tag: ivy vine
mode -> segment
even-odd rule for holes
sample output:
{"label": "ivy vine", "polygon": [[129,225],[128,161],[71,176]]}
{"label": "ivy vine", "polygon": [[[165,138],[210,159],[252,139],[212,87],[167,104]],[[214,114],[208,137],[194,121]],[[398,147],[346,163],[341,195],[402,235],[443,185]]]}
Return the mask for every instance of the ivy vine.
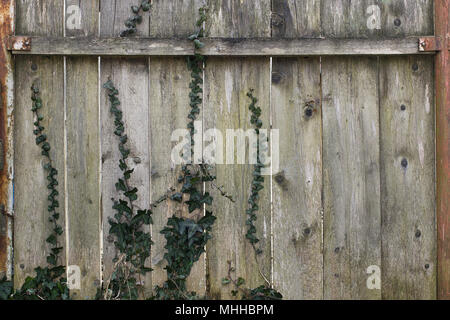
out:
{"label": "ivy vine", "polygon": [[[159,299],[201,299],[196,292],[187,292],[186,281],[194,264],[204,252],[206,244],[211,237],[211,231],[216,218],[212,211],[206,209],[214,203],[211,193],[202,191],[204,183],[208,183],[223,196],[234,202],[233,197],[215,184],[216,176],[211,173],[211,166],[205,163],[192,164],[196,132],[194,124],[201,110],[203,89],[203,74],[207,59],[197,51],[205,46],[201,40],[204,36],[207,8],[203,7],[198,10],[200,16],[196,23],[197,31],[189,37],[194,47],[194,55],[187,57],[187,68],[191,72],[189,100],[189,110],[187,127],[191,143],[184,154],[187,163],[183,165],[178,179],[179,191],[172,187],[146,209],[140,209],[134,204],[138,197],[138,188],[131,185],[130,180],[134,171],[128,164],[130,150],[127,146],[128,139],[118,96],[119,94],[112,81],[108,80],[103,86],[107,91],[110,103],[110,111],[114,119],[114,133],[118,140],[118,148],[121,156],[118,165],[122,175],[114,185],[119,193],[118,199],[112,199],[115,215],[108,221],[110,225],[109,233],[113,236],[116,254],[113,260],[113,271],[97,293],[97,299],[136,299],[140,298]],[[48,266],[44,268],[38,267],[34,278],[28,277],[22,287],[14,293],[12,281],[0,280],[0,299],[69,299],[69,293],[64,276],[66,267],[58,264],[60,254],[63,248],[58,245],[58,238],[64,230],[58,224],[59,213],[57,169],[53,167],[50,155],[50,145],[41,122],[43,118],[38,111],[43,107],[37,86],[33,84],[32,95],[36,143],[40,146],[47,161],[44,167],[48,174],[48,204],[49,220],[53,226],[52,233],[46,240],[51,246],[51,251],[47,258]],[[154,287],[154,296],[144,297],[142,277],[153,270],[146,265],[153,242],[147,227],[152,224],[153,209],[165,201],[176,202],[187,208],[188,217],[181,217],[174,214],[168,219],[167,224],[161,231],[166,241],[164,258],[166,263],[167,280],[160,286]],[[254,126],[258,137],[257,152],[257,162],[254,166],[249,207],[246,212],[247,217],[247,230],[246,237],[254,249],[257,256],[262,251],[255,246],[259,241],[254,223],[257,219],[259,193],[263,188],[264,179],[260,172],[263,167],[260,151],[261,108],[256,105],[257,101],[251,89],[247,95],[252,100],[248,108],[252,112],[250,121]],[[245,289],[245,279],[232,277],[235,271],[229,261],[228,275],[221,280],[224,285],[233,284],[232,295],[237,297],[240,291],[242,299],[282,299],[281,294],[268,285],[262,285],[253,289]],[[133,17],[129,18],[124,25],[128,28],[121,32],[121,36],[127,36],[136,32],[136,27],[142,20],[141,11],[150,11],[151,4],[149,0],[143,0],[140,6],[132,6]],[[199,211],[204,213],[199,219],[189,215]]]}
{"label": "ivy vine", "polygon": [[282,295],[278,291],[265,285],[262,285],[252,289],[245,288],[245,279],[241,277],[236,278],[232,276],[236,271],[232,266],[231,261],[228,261],[228,275],[221,280],[223,285],[233,284],[235,289],[231,291],[232,297],[237,297],[241,292],[241,300],[282,300]]}
{"label": "ivy vine", "polygon": [[122,31],[121,30],[120,37],[125,37],[136,33],[137,31],[137,24],[141,23],[143,19],[141,14],[142,12],[146,12],[150,10],[152,5],[150,0],[143,0],[139,6],[135,5],[131,6],[131,10],[133,14],[133,16],[127,19],[125,23],[125,24],[126,29]]}
{"label": "ivy vine", "polygon": [[257,219],[257,212],[259,209],[258,203],[259,197],[259,193],[264,187],[264,178],[261,174],[261,170],[265,165],[261,162],[260,151],[260,129],[262,126],[262,122],[260,118],[261,114],[261,108],[256,105],[258,99],[253,94],[254,90],[251,88],[247,94],[251,101],[249,108],[251,115],[250,123],[253,124],[257,139],[257,145],[256,143],[257,151],[256,153],[257,157],[257,161],[254,166],[252,183],[251,188],[251,194],[248,200],[250,208],[245,211],[248,217],[246,222],[247,230],[246,237],[254,249],[256,254],[258,255],[262,253],[261,249],[255,247],[259,240],[256,236],[257,231],[254,223]]}

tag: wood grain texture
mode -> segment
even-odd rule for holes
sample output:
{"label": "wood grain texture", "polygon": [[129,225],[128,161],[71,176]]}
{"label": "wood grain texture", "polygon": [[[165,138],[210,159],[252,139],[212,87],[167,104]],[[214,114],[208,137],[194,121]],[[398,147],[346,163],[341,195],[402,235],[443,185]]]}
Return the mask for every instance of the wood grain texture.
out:
{"label": "wood grain texture", "polygon": [[323,60],[322,68],[323,116],[323,152],[324,250],[324,299],[380,299],[381,291],[376,289],[370,290],[366,285],[367,275],[366,270],[370,265],[381,265],[381,240],[380,236],[381,214],[380,210],[379,127],[377,58],[371,58],[328,58]]}
{"label": "wood grain texture", "polygon": [[[81,10],[81,28],[64,28],[62,0],[16,0],[16,33],[33,36],[31,51],[14,51],[16,55],[41,55],[16,57],[14,122],[15,156],[15,198],[14,257],[15,285],[19,286],[35,267],[46,265],[45,256],[48,250],[45,240],[51,229],[47,221],[46,195],[40,194],[46,183],[39,149],[34,142],[29,86],[36,80],[41,86],[44,121],[52,147],[52,156],[60,173],[60,203],[66,202],[68,221],[60,220],[69,230],[67,263],[80,266],[82,273],[82,291],[72,290],[76,298],[93,298],[101,279],[101,243],[104,242],[104,279],[110,275],[114,247],[108,236],[108,218],[112,213],[110,198],[117,194],[114,185],[117,175],[117,144],[113,137],[108,104],[102,92],[98,101],[98,79],[103,83],[110,77],[119,89],[132,152],[130,164],[137,167],[133,182],[139,187],[139,206],[146,207],[176,183],[180,168],[171,163],[172,131],[186,128],[190,74],[182,57],[193,54],[192,43],[185,38],[196,30],[197,8],[207,3],[209,7],[207,32],[206,47],[199,52],[209,56],[206,71],[204,129],[219,128],[225,136],[226,129],[250,128],[247,89],[253,87],[262,107],[264,124],[270,125],[270,109],[274,127],[280,129],[280,174],[266,180],[261,196],[257,227],[263,250],[258,262],[262,272],[287,299],[432,299],[436,298],[435,142],[433,58],[418,55],[417,37],[433,34],[433,0],[405,1],[330,1],[154,0],[151,12],[144,13],[136,35],[129,38],[118,38],[136,0],[66,0],[66,6],[77,5]],[[214,214],[218,217],[205,255],[195,264],[188,281],[188,289],[213,298],[230,298],[231,287],[222,286],[221,279],[228,274],[227,259],[237,268],[236,277],[245,277],[247,288],[264,284],[245,234],[246,209],[252,170],[252,165],[216,165],[217,183],[234,196],[236,204],[214,192]],[[144,280],[147,293],[167,279],[163,259],[165,239],[159,232],[172,214],[187,217],[185,208],[171,202],[162,204],[154,213],[152,264],[155,271]],[[369,265],[381,266],[382,290],[368,290],[366,282]],[[380,28],[368,28],[373,11],[368,10],[372,4],[380,8]],[[64,111],[63,55],[81,56],[67,59],[67,99]],[[305,103],[314,100],[312,116],[306,116]],[[111,56],[102,60],[102,71],[99,76],[96,55]],[[366,55],[416,55],[410,57],[358,57]],[[322,55],[320,68],[318,59],[288,56]],[[99,7],[101,11],[101,33],[97,33]],[[271,76],[269,57],[287,57],[273,59]],[[270,201],[271,184],[273,188],[273,205]],[[357,57],[329,57],[336,55],[352,55]],[[64,164],[64,145],[68,151]],[[323,208],[323,231],[320,212]]]}
{"label": "wood grain texture", "polygon": [[[81,290],[71,290],[72,296],[76,299],[93,299],[101,282],[100,220],[101,222],[100,209],[101,200],[100,193],[100,135],[98,89],[98,60],[95,56],[86,58],[67,58],[66,75],[66,101],[67,167],[67,211],[69,236],[68,247],[68,264],[80,266],[81,274]],[[82,11],[82,35],[98,35],[98,16],[93,14],[90,10]],[[92,8],[98,8],[98,1],[92,1]],[[89,19],[95,20],[88,23]]]}
{"label": "wood grain texture", "polygon": [[150,18],[149,33],[151,37],[159,38],[172,37],[181,39],[185,39],[197,30],[195,24],[198,17],[198,9],[206,4],[207,0],[173,0],[169,1],[161,0],[152,0],[152,8],[150,12]]}
{"label": "wood grain texture", "polygon": [[[206,45],[198,52],[206,56],[256,56],[277,57],[345,55],[411,55],[416,54],[425,55],[432,54],[432,52],[419,52],[418,37],[412,37],[401,39],[296,39],[256,38],[252,39],[240,38],[206,38],[201,41]],[[183,39],[128,38],[57,38],[31,37],[32,47],[30,51],[12,51],[16,55],[63,55],[86,56],[98,55],[105,56],[185,56],[192,55],[194,51],[191,41]]]}
{"label": "wood grain texture", "polygon": [[[379,107],[378,84],[378,65],[377,58],[322,58],[323,142],[323,186],[324,228],[324,299],[381,299],[381,289],[369,289],[366,282],[368,277],[367,268],[372,265],[381,266],[381,230],[379,155]],[[378,27],[368,25],[368,19],[373,19],[366,13],[373,1],[353,1],[340,0],[331,2],[323,1],[321,7],[322,35],[328,38],[377,38],[380,33]],[[377,11],[376,24],[381,18],[381,12]]]}
{"label": "wood grain texture", "polygon": [[[320,58],[307,59],[303,58],[281,59],[272,59],[272,93],[271,104],[273,128],[280,130],[280,145],[279,149],[280,165],[280,172],[272,177],[273,219],[273,275],[274,287],[282,293],[285,299],[323,299],[322,186],[322,114],[321,105]],[[272,0],[272,38],[275,42],[281,38],[319,37],[321,33],[320,17],[320,1],[290,1]],[[329,47],[330,52],[336,52],[340,49]],[[320,39],[314,49],[320,48]]]}
{"label": "wood grain texture", "polygon": [[[151,198],[154,202],[163,195],[169,187],[175,187],[179,193],[181,187],[176,180],[181,173],[181,167],[171,160],[172,147],[179,141],[171,141],[172,132],[178,129],[186,129],[188,109],[187,99],[189,92],[190,73],[187,68],[185,59],[176,59],[152,58],[150,62],[150,130],[151,170]],[[195,211],[189,215],[186,211],[186,205],[181,205],[173,201],[161,203],[154,211],[154,223],[152,228],[154,244],[152,248],[153,280],[154,285],[162,285],[167,278],[164,257],[166,241],[164,237],[160,232],[167,224],[167,219],[174,215],[192,219],[197,219],[203,215],[203,211]],[[189,291],[194,291],[201,296],[205,294],[206,285],[205,268],[205,257],[203,254],[194,265],[187,280],[187,287]],[[198,118],[201,123],[202,114],[200,113]]]}
{"label": "wood grain texture", "polygon": [[321,299],[323,294],[322,281],[323,264],[322,253],[322,145],[322,131],[320,77],[320,60],[316,58],[299,58],[295,59],[273,59],[272,76],[272,127],[279,130],[279,155],[280,159],[279,173],[274,172],[272,180],[273,190],[273,269],[274,287],[282,293],[284,299]]}
{"label": "wood grain texture", "polygon": [[[131,9],[131,5],[138,5],[140,1],[126,0],[100,0],[101,19],[100,32],[100,37],[119,37],[121,31],[125,30],[126,28],[124,24],[128,18],[133,16]],[[149,34],[149,12],[141,12],[142,20],[141,24],[137,24],[137,31],[134,35],[128,36],[129,38],[148,36]]]}
{"label": "wood grain texture", "polygon": [[[415,1],[374,3],[370,1],[351,2],[343,0],[342,1],[322,2],[321,13],[322,32],[324,37],[339,38],[367,38],[371,39],[383,37],[397,37],[416,36],[420,34],[431,34],[433,30],[432,23],[432,1]],[[384,247],[395,248],[392,258],[406,254],[405,249],[396,245],[386,232],[389,227],[385,225],[385,216],[393,215],[385,205],[382,211],[382,234],[381,238],[382,246],[382,281],[387,277],[398,278],[404,276],[385,262]],[[328,279],[332,279],[331,274],[327,279],[327,272],[328,259],[333,256],[331,252],[327,254],[327,248],[330,241],[327,237],[327,225],[333,223],[327,215],[327,196],[329,188],[329,178],[324,162],[325,228],[325,297],[329,296],[326,291],[331,289],[331,296],[337,295],[336,284],[340,281],[334,281],[328,290]],[[345,59],[340,63],[338,59],[333,59],[334,65],[328,65],[328,70],[323,67],[323,79],[329,77],[328,73],[338,74],[340,69],[345,68]],[[376,5],[380,10],[377,17],[380,21],[378,28],[369,28],[372,11],[368,10],[370,5]],[[365,297],[368,292],[364,292],[365,285],[361,284],[357,291],[344,289],[344,296],[355,297]],[[383,297],[391,295],[403,295],[402,290],[385,287],[382,282]],[[364,240],[371,244],[373,252],[379,252],[370,233],[365,236]],[[359,73],[370,73],[371,66],[365,66],[360,68]],[[422,91],[426,84],[419,82],[414,90]],[[324,157],[327,153],[325,141],[326,137],[326,131],[324,131]],[[342,187],[340,192],[344,194],[348,193],[350,189]],[[367,88],[367,95],[372,96],[370,92],[377,89]],[[380,200],[384,203],[386,195],[381,193]],[[391,190],[386,188],[381,180],[381,190]],[[403,67],[406,71],[412,67],[405,64]],[[375,223],[372,229],[373,234],[377,233]],[[336,223],[335,231],[343,228]],[[379,298],[379,291],[371,297]],[[367,83],[368,79],[361,79],[361,83]],[[327,66],[328,57],[322,61]],[[428,144],[433,145],[434,141],[429,139]],[[368,248],[363,251],[370,256]],[[383,153],[380,161],[385,161]],[[352,185],[358,180],[349,181]],[[386,86],[387,91],[393,89]],[[351,16],[352,22],[348,22]],[[383,137],[383,131],[379,134]],[[371,219],[377,219],[373,215]],[[355,220],[349,220],[352,224]],[[366,224],[370,225],[370,219]],[[355,71],[352,78],[355,78]],[[396,94],[393,90],[392,94]],[[380,94],[380,98],[384,95]],[[326,118],[324,114],[324,122]]]}
{"label": "wood grain texture", "polygon": [[[247,218],[246,213],[252,180],[253,164],[236,164],[236,157],[233,164],[217,164],[215,170],[218,185],[223,185],[225,190],[233,195],[234,203],[223,197],[215,189],[207,190],[215,196],[212,210],[217,219],[213,227],[212,238],[207,246],[209,293],[210,297],[220,299],[232,298],[230,291],[236,289],[232,287],[224,287],[220,280],[228,275],[227,261],[231,261],[236,271],[234,276],[245,278],[247,287],[255,287],[265,283],[259,272],[259,268],[266,278],[270,279],[271,271],[271,247],[270,186],[270,178],[265,176],[264,189],[260,191],[258,218],[255,224],[257,231],[256,237],[260,239],[258,246],[263,252],[258,258],[259,263],[256,262],[253,248],[245,237],[247,229],[245,222]],[[245,131],[252,128],[250,121],[249,100],[246,94],[250,88],[256,89],[254,93],[262,110],[261,120],[265,129],[270,128],[270,101],[269,97],[270,71],[269,60],[264,58],[240,59],[216,59],[209,61],[205,74],[205,100],[204,129],[217,128],[222,132],[225,146],[227,129],[241,129]],[[224,155],[226,160],[226,151]]]}
{"label": "wood grain texture", "polygon": [[436,299],[436,241],[435,196],[434,104],[433,63],[431,59],[415,57],[382,59],[380,67],[380,97],[381,145],[382,243],[383,299]]}
{"label": "wood grain texture", "polygon": [[[270,281],[272,272],[271,267],[271,237],[270,180],[266,177],[264,187],[260,192],[258,219],[255,223],[262,253],[256,261],[252,246],[245,237],[246,231],[246,215],[247,203],[251,185],[253,166],[249,164],[241,165],[234,164],[215,166],[218,184],[223,185],[225,190],[233,195],[234,204],[214,190],[210,190],[214,195],[213,213],[218,217],[213,228],[212,237],[207,246],[207,262],[208,294],[211,298],[220,299],[231,298],[232,287],[225,288],[220,280],[228,275],[227,261],[231,261],[236,271],[234,276],[245,278],[247,287],[255,287],[265,283],[261,273]],[[205,73],[205,85],[204,94],[205,100],[204,129],[217,128],[225,135],[227,129],[250,129],[247,92],[251,88],[255,89],[262,112],[261,119],[264,124],[263,128],[270,128],[270,60],[266,58],[232,59],[215,58],[209,59]],[[270,1],[240,1],[236,0],[218,1],[208,1],[209,11],[206,25],[207,35],[213,37],[270,37]]]}
{"label": "wood grain texture", "polygon": [[[131,151],[128,165],[134,168],[134,172],[130,180],[130,184],[138,188],[138,199],[133,203],[137,208],[147,209],[150,205],[150,161],[148,140],[149,136],[149,75],[148,58],[117,59],[101,59],[101,85],[110,78],[119,92],[124,119],[126,133],[129,139],[128,144]],[[114,123],[110,111],[110,104],[106,92],[101,92],[101,117],[102,135],[101,139],[102,165],[102,217],[103,239],[103,278],[106,282],[110,277],[113,270],[113,264],[112,260],[116,255],[114,240],[109,234],[110,225],[108,220],[116,214],[112,208],[113,202],[111,198],[118,199],[120,195],[116,190],[115,184],[121,175],[118,165],[121,157],[118,147],[117,137],[114,133]],[[128,1],[101,1],[101,18],[100,37],[115,36],[124,29],[124,23],[131,13],[130,7],[136,2],[132,0]],[[152,277],[149,272],[145,277],[140,276],[140,282],[145,287],[144,296],[150,296],[152,289]],[[139,36],[148,36],[148,14],[143,13],[143,22],[138,26]],[[150,227],[146,231],[150,232]],[[150,258],[148,262],[150,267]]]}
{"label": "wood grain texture", "polygon": [[[46,173],[43,167],[45,160],[35,142],[33,119],[33,115],[31,111],[31,92],[30,88],[33,82],[37,83],[40,89],[43,106],[40,113],[44,116],[43,124],[51,146],[50,155],[58,171],[60,214],[59,223],[63,228],[65,224],[64,213],[64,101],[63,57],[16,57],[15,90],[16,103],[14,109],[15,170],[14,207],[15,214],[14,233],[14,281],[15,287],[20,287],[26,277],[35,275],[34,269],[39,266],[47,266],[46,255],[50,252],[46,240],[52,229],[47,208],[47,184]],[[45,35],[62,36],[63,8],[60,1],[16,1],[16,32],[37,35]],[[66,232],[59,239],[60,244],[65,245]],[[65,264],[65,252],[62,252],[60,263]]]}
{"label": "wood grain texture", "polygon": [[[406,57],[402,59],[395,57],[380,58],[380,107],[381,151],[382,249],[382,299],[432,299],[436,297],[436,268],[435,173],[435,158],[434,103],[433,64],[431,58],[421,57]],[[395,37],[415,36],[419,34],[433,34],[433,1],[421,0],[422,1],[387,2],[382,12],[382,20],[385,24],[385,34]],[[408,163],[406,169],[400,165],[404,157]],[[416,231],[420,230],[420,237],[416,237]],[[405,111],[398,109],[405,105]]]}
{"label": "wood grain texture", "polygon": [[15,34],[24,34],[44,36],[56,36],[63,37],[63,22],[64,3],[59,0],[16,0],[15,17],[16,23]]}
{"label": "wood grain texture", "polygon": [[[450,51],[443,50],[436,55],[434,66],[435,72],[435,95],[436,115],[435,114],[436,123],[436,217],[438,233],[437,242],[437,287],[438,291],[437,298],[443,300],[450,300],[450,145],[449,141],[450,137],[450,99],[450,84],[448,76],[450,72]],[[439,1],[435,3],[435,34],[442,37],[444,39],[450,29],[450,7],[447,1]],[[450,47],[450,39],[447,38],[443,43],[443,47]]]}
{"label": "wood grain texture", "polygon": [[326,37],[348,38],[353,37],[363,38],[390,37],[396,37],[421,34],[433,34],[433,0],[405,1],[381,1],[363,0],[357,1],[337,0],[335,1],[321,1],[321,14],[322,34]]}
{"label": "wood grain texture", "polygon": [[272,0],[272,10],[271,27],[272,37],[284,38],[319,37],[321,33],[321,17],[320,13],[321,7],[321,1],[311,0],[295,1],[297,0]]}
{"label": "wood grain texture", "polygon": [[[128,146],[131,150],[128,164],[134,171],[129,181],[130,185],[138,188],[138,199],[132,203],[137,208],[145,209],[150,208],[150,196],[149,185],[150,181],[149,150],[148,140],[149,136],[149,108],[148,99],[149,91],[147,59],[102,59],[101,70],[102,84],[111,79],[118,90],[125,127],[125,133],[128,137]],[[113,264],[112,260],[116,254],[113,239],[109,234],[109,218],[113,217],[116,212],[112,209],[113,203],[112,198],[117,199],[121,196],[114,186],[121,174],[118,165],[121,157],[118,147],[117,137],[114,133],[114,121],[110,112],[110,104],[106,93],[101,93],[102,150],[102,205],[103,243],[103,280],[108,280],[111,276]],[[152,286],[150,273],[144,277],[140,277],[141,284],[145,286],[146,295],[150,294]],[[150,228],[146,228],[146,232],[150,232]]]}
{"label": "wood grain texture", "polygon": [[69,246],[68,265],[78,265],[81,270],[81,290],[71,290],[77,299],[88,299],[94,297],[101,280],[100,255],[100,195],[99,184],[100,172],[99,159],[100,155],[98,101],[98,63],[97,58],[78,59],[68,58],[67,64],[67,179]]}
{"label": "wood grain texture", "polygon": [[[154,202],[165,193],[168,188],[173,187],[180,189],[177,179],[181,171],[180,165],[175,165],[171,160],[171,151],[176,142],[171,142],[171,136],[174,129],[187,129],[189,106],[189,94],[190,72],[187,68],[186,60],[181,58],[150,58],[150,120],[151,186],[151,198]],[[176,0],[174,1],[154,1],[151,12],[150,25],[150,36],[158,38],[162,37],[185,38],[197,30],[196,22],[199,17],[198,10],[206,2],[202,0]],[[161,285],[167,279],[164,256],[166,240],[160,232],[167,224],[167,219],[173,215],[194,218],[199,217],[204,213],[199,211],[188,214],[185,206],[172,202],[164,203],[155,210],[152,231],[154,242],[152,257],[153,273],[153,286]],[[205,264],[205,257],[204,253],[194,265],[186,283],[188,291],[194,291],[201,296],[205,294],[206,287]],[[201,121],[202,113],[197,117]]]}
{"label": "wood grain texture", "polygon": [[[92,36],[94,32],[98,30],[99,1],[66,0],[66,12],[65,19],[66,17],[65,28],[65,37],[83,37]],[[77,18],[81,15],[81,19]]]}
{"label": "wood grain texture", "polygon": [[397,38],[407,36],[423,34],[432,35],[434,34],[434,11],[433,0],[418,0],[416,1],[385,1],[380,5],[382,14],[381,23],[381,28],[383,36],[393,37]]}
{"label": "wood grain texture", "polygon": [[[322,35],[328,38],[371,38],[376,37],[381,34],[382,23],[381,20],[381,8],[379,3],[375,3],[371,0],[350,1],[348,0],[339,0],[335,1],[321,1],[321,13]],[[375,5],[379,10],[375,12],[371,9],[369,7]],[[368,21],[369,19],[375,23],[374,25],[368,26]]]}
{"label": "wood grain texture", "polygon": [[209,10],[206,25],[206,35],[216,37],[229,37],[233,38],[240,37],[270,37],[271,32],[270,28],[271,22],[271,0],[252,1],[230,0],[208,0],[208,6]]}

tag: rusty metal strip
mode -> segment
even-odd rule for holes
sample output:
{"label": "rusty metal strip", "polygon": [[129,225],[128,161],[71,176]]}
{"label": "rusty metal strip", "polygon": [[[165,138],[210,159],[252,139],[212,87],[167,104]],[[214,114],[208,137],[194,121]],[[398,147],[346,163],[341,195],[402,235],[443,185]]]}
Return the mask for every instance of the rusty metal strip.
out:
{"label": "rusty metal strip", "polygon": [[13,193],[13,150],[12,139],[13,135],[12,126],[12,117],[14,93],[13,78],[13,59],[7,49],[8,36],[12,35],[14,31],[14,16],[15,0],[0,0],[0,132],[1,150],[0,154],[1,158],[0,177],[0,208],[3,214],[0,214],[0,276],[6,274],[9,279],[12,275],[12,237]]}
{"label": "rusty metal strip", "polygon": [[[450,54],[448,50],[442,50],[436,55],[435,66],[436,108],[436,152],[437,220],[437,227],[438,233],[437,238],[437,269],[438,299],[450,299],[450,77]],[[435,0],[435,34],[443,39],[442,48],[449,48],[449,0]]]}
{"label": "rusty metal strip", "polygon": [[31,49],[31,37],[23,36],[10,36],[12,37],[8,37],[7,45],[7,49],[11,51],[13,50],[16,51],[30,51]]}
{"label": "rusty metal strip", "polygon": [[419,38],[419,51],[422,52],[428,52],[435,51],[433,52],[441,51],[442,49],[441,43],[442,41],[440,37],[436,37],[432,36],[433,37],[423,37]]}

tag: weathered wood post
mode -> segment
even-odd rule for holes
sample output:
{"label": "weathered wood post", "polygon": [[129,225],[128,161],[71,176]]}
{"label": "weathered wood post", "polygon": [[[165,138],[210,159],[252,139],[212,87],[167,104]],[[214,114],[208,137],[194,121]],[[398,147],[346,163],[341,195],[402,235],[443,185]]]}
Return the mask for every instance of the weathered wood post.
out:
{"label": "weathered wood post", "polygon": [[13,204],[12,197],[12,182],[13,172],[12,159],[13,155],[12,140],[12,114],[14,94],[13,93],[13,62],[11,54],[7,51],[7,45],[8,37],[13,34],[14,28],[14,0],[1,0],[0,3],[0,104],[0,279],[5,275],[10,279],[12,270],[11,266],[12,242],[12,208]]}
{"label": "weathered wood post", "polygon": [[438,238],[438,299],[450,299],[450,81],[449,74],[450,76],[449,29],[449,0],[437,0],[435,3],[435,35],[440,38],[442,50],[437,53],[435,62],[436,96],[436,168],[437,190],[437,216]]}

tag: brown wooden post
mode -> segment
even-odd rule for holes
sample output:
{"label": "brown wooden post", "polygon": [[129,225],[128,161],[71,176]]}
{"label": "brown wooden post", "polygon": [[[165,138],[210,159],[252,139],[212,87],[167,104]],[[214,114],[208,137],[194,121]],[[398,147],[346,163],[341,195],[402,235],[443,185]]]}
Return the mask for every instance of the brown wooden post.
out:
{"label": "brown wooden post", "polygon": [[13,172],[12,161],[13,157],[12,138],[12,120],[13,98],[13,67],[12,58],[7,49],[7,37],[13,34],[14,24],[14,0],[0,0],[0,280],[5,275],[9,278],[11,277],[12,233],[12,189],[12,180]]}
{"label": "brown wooden post", "polygon": [[450,299],[450,81],[449,77],[450,73],[450,63],[448,46],[449,28],[449,0],[437,0],[435,3],[435,35],[440,38],[442,50],[437,53],[435,62],[436,92],[436,164],[437,186],[437,217],[438,239],[437,247],[438,251],[438,299]]}

